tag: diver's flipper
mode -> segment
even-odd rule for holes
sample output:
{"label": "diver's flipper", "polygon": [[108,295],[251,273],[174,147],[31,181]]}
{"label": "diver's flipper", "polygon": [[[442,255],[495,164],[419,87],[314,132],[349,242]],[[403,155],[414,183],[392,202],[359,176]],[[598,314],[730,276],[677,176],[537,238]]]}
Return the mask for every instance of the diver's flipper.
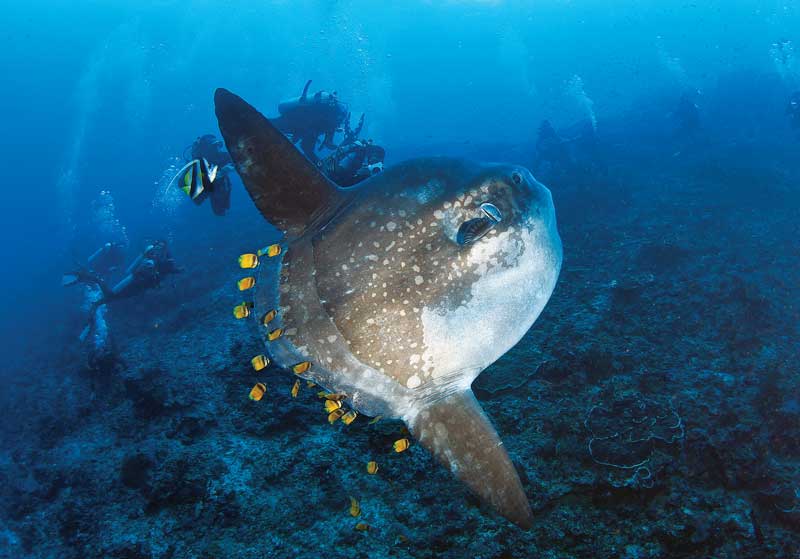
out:
{"label": "diver's flipper", "polygon": [[235,94],[220,88],[215,91],[215,109],[221,132],[239,174],[254,203],[264,217],[274,225],[292,235],[298,235],[319,218],[335,208],[344,197],[336,187],[307,159],[258,111]]}
{"label": "diver's flipper", "polygon": [[312,80],[308,80],[304,87],[302,94],[300,98],[300,102],[304,102],[307,98],[307,94],[310,86],[312,82]]}
{"label": "diver's flipper", "polygon": [[531,509],[517,473],[496,432],[471,391],[456,393],[422,408],[416,416],[409,421],[409,428],[416,438],[462,481],[506,518],[525,529],[531,528],[533,519]]}

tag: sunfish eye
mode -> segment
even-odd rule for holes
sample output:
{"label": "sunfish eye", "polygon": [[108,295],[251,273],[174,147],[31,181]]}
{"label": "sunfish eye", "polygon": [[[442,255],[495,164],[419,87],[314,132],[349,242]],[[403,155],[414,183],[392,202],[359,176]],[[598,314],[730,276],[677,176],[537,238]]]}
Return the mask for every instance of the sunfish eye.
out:
{"label": "sunfish eye", "polygon": [[456,237],[456,242],[461,245],[467,245],[475,242],[487,234],[495,225],[501,221],[502,216],[497,207],[489,203],[484,203],[479,207],[483,215],[480,217],[470,219],[462,223],[458,230]]}

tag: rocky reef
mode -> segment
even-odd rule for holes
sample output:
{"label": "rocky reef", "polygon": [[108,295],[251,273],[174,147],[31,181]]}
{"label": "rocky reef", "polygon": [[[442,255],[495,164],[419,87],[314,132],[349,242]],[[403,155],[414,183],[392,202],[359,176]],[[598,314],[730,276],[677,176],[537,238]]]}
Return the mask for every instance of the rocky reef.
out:
{"label": "rocky reef", "polygon": [[[205,254],[179,257],[187,267],[207,267],[200,285],[168,286],[109,312],[120,362],[91,371],[76,349],[55,350],[58,360],[33,356],[3,392],[4,420],[0,458],[0,556],[11,558],[109,558],[113,559],[387,557],[514,559],[518,558],[795,558],[800,551],[800,393],[797,374],[800,283],[797,243],[800,221],[797,189],[800,171],[790,155],[772,151],[740,157],[737,145],[692,154],[639,154],[607,148],[603,170],[568,170],[541,178],[553,189],[566,259],[559,285],[542,317],[519,345],[478,378],[475,389],[520,472],[536,518],[533,529],[524,532],[491,513],[418,445],[399,455],[390,448],[404,426],[391,421],[328,425],[315,389],[302,385],[296,398],[291,397],[292,375],[275,369],[254,373],[248,360],[261,350],[246,326],[228,318],[237,301],[235,259],[239,247],[217,248],[211,267]],[[246,396],[257,379],[267,384],[267,398],[255,403]],[[360,516],[349,515],[350,496],[360,501]],[[365,470],[371,459],[379,464],[375,476]]]}

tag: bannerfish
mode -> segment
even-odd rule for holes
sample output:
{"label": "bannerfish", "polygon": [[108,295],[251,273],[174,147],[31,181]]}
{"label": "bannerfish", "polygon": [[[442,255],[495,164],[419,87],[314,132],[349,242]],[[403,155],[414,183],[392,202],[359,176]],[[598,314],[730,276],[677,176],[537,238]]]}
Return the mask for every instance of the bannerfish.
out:
{"label": "bannerfish", "polygon": [[[351,188],[341,189],[328,180],[255,108],[224,88],[215,92],[215,109],[221,133],[243,183],[263,217],[284,233],[280,241],[241,259],[249,273],[258,272],[250,292],[254,296],[238,312],[256,323],[268,350],[257,366],[268,359],[321,386],[328,393],[344,395],[343,403],[360,415],[402,419],[413,436],[472,490],[506,518],[527,529],[532,523],[531,509],[517,473],[497,433],[470,389],[476,377],[517,343],[540,315],[556,284],[562,261],[562,250],[551,193],[522,166],[483,164],[448,158],[421,158],[399,164]],[[333,408],[329,421],[337,421],[345,410]]]}

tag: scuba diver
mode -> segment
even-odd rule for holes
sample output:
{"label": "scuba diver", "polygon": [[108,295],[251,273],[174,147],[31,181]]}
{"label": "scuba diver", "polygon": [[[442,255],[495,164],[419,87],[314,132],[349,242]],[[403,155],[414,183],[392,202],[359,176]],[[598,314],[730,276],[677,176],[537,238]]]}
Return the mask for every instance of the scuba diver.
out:
{"label": "scuba diver", "polygon": [[80,270],[64,275],[63,285],[73,285],[77,283],[82,283],[96,286],[100,289],[101,297],[93,303],[93,308],[111,301],[131,297],[153,288],[158,287],[162,278],[170,274],[180,273],[182,269],[178,267],[169,252],[166,242],[161,239],[148,246],[128,267],[123,278],[110,288],[105,279],[87,270]]}
{"label": "scuba diver", "polygon": [[790,123],[792,127],[796,132],[800,139],[800,91],[796,91],[792,96],[786,108],[786,113],[789,117]]}
{"label": "scuba diver", "polygon": [[300,97],[281,102],[278,107],[279,117],[269,120],[295,144],[299,143],[301,151],[315,164],[320,160],[316,153],[318,139],[322,136],[320,147],[334,150],[338,147],[333,142],[335,134],[341,127],[344,121],[348,116],[347,106],[339,100],[336,92],[319,91],[312,96],[307,95],[312,80],[308,80]]}
{"label": "scuba diver", "polygon": [[86,268],[63,275],[62,283],[66,286],[82,283],[85,290],[84,309],[88,316],[86,325],[79,336],[80,341],[88,347],[88,364],[90,369],[100,371],[109,371],[114,369],[121,361],[116,351],[107,320],[108,302],[134,296],[159,285],[161,278],[167,275],[181,272],[171,256],[165,241],[155,241],[126,268],[123,278],[112,287],[108,286],[104,277],[105,273],[97,265],[99,256],[113,253],[115,245],[107,243],[89,257]]}
{"label": "scuba diver", "polygon": [[341,187],[349,187],[383,171],[385,155],[385,149],[375,144],[371,140],[363,140],[357,139],[364,125],[364,115],[362,114],[355,130],[350,129],[350,115],[345,119],[344,140],[331,155],[317,162],[318,168],[330,179]]}
{"label": "scuba diver", "polygon": [[[175,178],[179,186],[192,200],[196,205],[200,205],[210,197],[213,214],[220,216],[224,215],[230,207],[231,183],[229,174],[233,166],[232,159],[224,147],[223,142],[211,134],[206,134],[197,138],[191,146],[191,157],[188,162],[178,173]],[[186,149],[184,149],[184,159],[187,160]]]}
{"label": "scuba diver", "polygon": [[[83,309],[88,315],[86,324],[79,336],[79,340],[86,348],[88,365],[90,370],[111,370],[121,361],[117,354],[106,318],[107,310],[106,306],[102,304],[103,294],[98,284],[86,282],[84,286],[84,296]],[[124,264],[125,252],[125,245],[118,242],[106,242],[88,257],[86,264],[86,271],[65,274],[61,281],[65,285],[73,285],[80,282],[80,277],[103,277],[112,273]]]}

